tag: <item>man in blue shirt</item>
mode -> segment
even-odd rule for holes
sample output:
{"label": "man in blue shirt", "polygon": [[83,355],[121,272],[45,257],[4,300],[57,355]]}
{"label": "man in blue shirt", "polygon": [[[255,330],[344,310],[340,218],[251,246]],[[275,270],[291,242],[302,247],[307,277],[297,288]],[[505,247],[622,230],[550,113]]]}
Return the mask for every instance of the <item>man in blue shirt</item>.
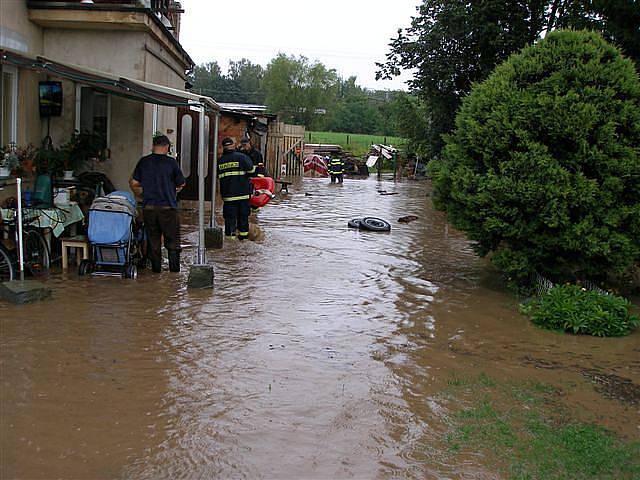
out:
{"label": "man in blue shirt", "polygon": [[168,155],[171,144],[167,136],[161,135],[153,138],[153,153],[140,159],[132,175],[130,186],[137,195],[141,194],[143,199],[143,217],[148,236],[148,256],[151,262],[153,272],[161,273],[162,255],[161,250],[163,237],[165,247],[168,252],[170,272],[180,272],[180,230],[179,217],[177,209],[177,194],[185,185],[186,181],[176,160]]}

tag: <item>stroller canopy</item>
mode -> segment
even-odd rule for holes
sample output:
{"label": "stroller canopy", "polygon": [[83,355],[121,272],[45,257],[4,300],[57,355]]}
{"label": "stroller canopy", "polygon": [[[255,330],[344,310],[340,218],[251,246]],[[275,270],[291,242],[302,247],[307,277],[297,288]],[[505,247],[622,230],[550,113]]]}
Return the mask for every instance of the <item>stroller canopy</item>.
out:
{"label": "stroller canopy", "polygon": [[132,231],[132,223],[136,215],[136,208],[135,199],[130,192],[122,191],[115,191],[104,197],[97,198],[90,207],[88,236],[91,243],[101,245],[122,244],[128,242],[131,237]]}

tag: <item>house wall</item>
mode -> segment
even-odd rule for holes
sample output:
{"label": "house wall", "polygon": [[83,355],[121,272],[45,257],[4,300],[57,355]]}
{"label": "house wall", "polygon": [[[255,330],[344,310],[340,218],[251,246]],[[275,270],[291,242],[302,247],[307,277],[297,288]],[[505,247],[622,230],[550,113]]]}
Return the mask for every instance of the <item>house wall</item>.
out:
{"label": "house wall", "polygon": [[[185,79],[180,66],[169,56],[162,46],[146,34],[147,47],[144,51],[145,76],[142,80],[178,89],[184,89]],[[158,106],[157,130],[168,136],[171,141],[175,146],[177,139],[177,109],[173,107]],[[154,106],[150,104],[145,104],[144,113],[144,125],[143,152],[151,152],[153,130],[153,114]]]}
{"label": "house wall", "polygon": [[121,30],[96,30],[74,29],[46,28],[44,32],[44,56],[59,61],[88,67],[116,75],[145,80],[144,45],[146,35],[142,32]]}
{"label": "house wall", "polygon": [[[20,0],[0,0],[0,48],[7,48],[30,54],[41,54],[43,46],[43,33],[41,28],[29,21],[26,1]],[[40,139],[40,122],[38,109],[37,92],[38,81],[41,79],[39,73],[21,70],[18,73],[18,97],[17,140],[19,144],[38,143]]]}
{"label": "house wall", "polygon": [[219,133],[218,137],[219,153],[223,152],[221,142],[225,137],[231,137],[238,143],[245,133],[248,126],[248,120],[229,113],[222,112],[221,115],[219,125]]}
{"label": "house wall", "polygon": [[43,36],[42,29],[29,20],[28,15],[27,2],[24,0],[0,0],[0,47],[8,48],[25,53],[34,54],[41,54],[43,47]]}
{"label": "house wall", "polygon": [[[61,62],[92,68],[119,76],[127,77],[184,90],[185,77],[184,73],[185,65],[177,59],[174,47],[161,42],[147,30],[126,27],[116,30],[112,28],[82,28],[83,22],[76,22],[71,29],[55,24],[45,23],[46,27],[41,27],[29,20],[29,13],[26,0],[0,0],[0,46],[34,55],[42,55]],[[139,158],[150,152],[153,132],[153,105],[111,95],[110,144],[111,158],[95,167],[107,174],[118,188],[127,188],[129,177]],[[38,105],[38,82],[42,80],[61,80],[54,76],[28,70],[20,69],[18,75],[18,143],[39,146],[47,131],[47,121],[40,119]],[[62,116],[50,119],[50,134],[56,147],[68,141],[75,128],[76,98],[76,83],[63,79],[63,105]],[[158,107],[158,118],[157,129],[168,136],[175,144],[177,135],[177,110],[172,107]],[[111,26],[118,28],[117,22]]]}
{"label": "house wall", "polygon": [[138,161],[142,155],[150,152],[143,152],[143,136],[145,132],[139,127],[143,124],[145,104],[121,97],[112,96],[111,110],[112,114],[111,121],[111,158],[100,165],[99,169],[107,175],[118,189],[128,190],[128,181]]}

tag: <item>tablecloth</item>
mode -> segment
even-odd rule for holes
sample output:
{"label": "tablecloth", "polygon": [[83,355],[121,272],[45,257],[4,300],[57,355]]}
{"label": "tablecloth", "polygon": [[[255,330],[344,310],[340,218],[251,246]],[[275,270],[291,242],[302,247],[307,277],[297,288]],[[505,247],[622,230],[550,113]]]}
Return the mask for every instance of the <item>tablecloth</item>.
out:
{"label": "tablecloth", "polygon": [[[84,220],[84,216],[80,207],[76,204],[59,206],[53,208],[43,209],[38,209],[24,208],[24,215],[30,219],[33,218],[28,224],[41,228],[50,228],[55,236],[59,237],[63,232],[66,227],[73,224]],[[15,209],[0,209],[1,214],[3,219],[8,220],[13,220],[15,213]]]}

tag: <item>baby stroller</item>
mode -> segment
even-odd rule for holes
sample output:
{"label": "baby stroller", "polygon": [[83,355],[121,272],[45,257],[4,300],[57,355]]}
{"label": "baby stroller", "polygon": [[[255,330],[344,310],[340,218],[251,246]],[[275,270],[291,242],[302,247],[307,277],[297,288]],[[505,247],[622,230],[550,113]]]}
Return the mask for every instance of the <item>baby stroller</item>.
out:
{"label": "baby stroller", "polygon": [[79,267],[79,275],[91,274],[95,275],[116,276],[133,279],[137,278],[137,265],[141,258],[143,230],[136,227],[136,203],[132,194],[124,191],[115,191],[106,196],[96,198],[89,209],[88,239],[91,247],[92,260],[83,260]]}

